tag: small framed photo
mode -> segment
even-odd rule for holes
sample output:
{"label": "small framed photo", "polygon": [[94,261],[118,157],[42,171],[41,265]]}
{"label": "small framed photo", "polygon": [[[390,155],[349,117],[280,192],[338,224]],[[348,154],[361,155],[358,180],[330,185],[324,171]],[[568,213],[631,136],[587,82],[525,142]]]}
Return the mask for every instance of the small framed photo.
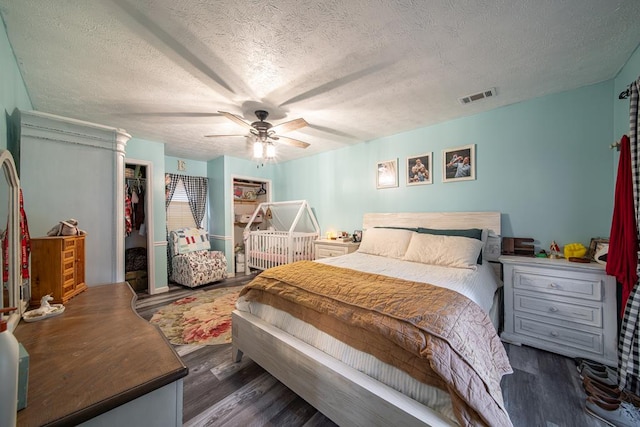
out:
{"label": "small framed photo", "polygon": [[398,162],[396,158],[392,160],[382,161],[377,163],[376,172],[376,188],[380,189],[383,188],[387,188],[398,187]]}
{"label": "small framed photo", "polygon": [[470,180],[476,180],[476,174],[475,143],[474,144],[451,148],[443,150],[442,155],[443,165],[442,169],[443,173],[442,182],[452,182]]}
{"label": "small framed photo", "polygon": [[432,152],[423,154],[407,158],[407,186],[428,184],[432,184]]}
{"label": "small framed photo", "polygon": [[589,249],[588,248],[587,258],[591,260],[595,261],[595,254],[606,245],[610,244],[609,243],[609,239],[607,238],[592,238],[590,242]]}

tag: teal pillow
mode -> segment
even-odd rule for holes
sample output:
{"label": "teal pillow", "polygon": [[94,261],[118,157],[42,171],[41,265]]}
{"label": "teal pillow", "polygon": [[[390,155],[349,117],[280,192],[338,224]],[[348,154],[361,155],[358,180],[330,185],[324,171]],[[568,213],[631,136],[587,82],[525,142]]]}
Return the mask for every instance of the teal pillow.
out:
{"label": "teal pillow", "polygon": [[407,230],[415,232],[418,232],[419,229],[417,228],[405,227],[387,226],[376,226],[373,228],[377,228],[396,229],[400,229]]}
{"label": "teal pillow", "polygon": [[[478,239],[476,240],[482,240],[482,230],[477,228],[467,229],[433,229],[420,227],[413,231],[420,233],[437,235],[456,236]],[[482,263],[482,251],[480,251],[477,262],[480,266]]]}

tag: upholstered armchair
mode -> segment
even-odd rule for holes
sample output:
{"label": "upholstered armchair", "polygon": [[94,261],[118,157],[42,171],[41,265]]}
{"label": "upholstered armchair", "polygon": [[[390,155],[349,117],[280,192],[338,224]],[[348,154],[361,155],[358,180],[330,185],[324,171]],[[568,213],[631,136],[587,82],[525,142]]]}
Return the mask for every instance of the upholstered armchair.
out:
{"label": "upholstered armchair", "polygon": [[227,275],[227,261],[224,253],[217,251],[210,251],[210,244],[208,235],[205,230],[194,228],[183,228],[170,232],[170,247],[172,272],[170,280],[183,286],[194,287],[224,279]]}

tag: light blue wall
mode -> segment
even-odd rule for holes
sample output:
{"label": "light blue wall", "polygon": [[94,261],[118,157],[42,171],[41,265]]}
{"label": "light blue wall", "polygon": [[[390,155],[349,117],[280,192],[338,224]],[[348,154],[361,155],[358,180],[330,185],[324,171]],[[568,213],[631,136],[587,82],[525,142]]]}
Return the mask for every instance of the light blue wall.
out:
{"label": "light blue wall", "polygon": [[[190,176],[207,177],[207,161],[202,161],[165,156],[165,173],[171,173]],[[184,161],[185,169],[181,171],[178,168],[178,161]]]}
{"label": "light blue wall", "polygon": [[614,128],[611,142],[619,141],[623,134],[629,134],[629,99],[619,101],[618,96],[622,91],[626,90],[629,84],[640,77],[640,45],[633,54],[618,74],[614,80]]}
{"label": "light blue wall", "polygon": [[[614,80],[614,91],[613,95],[614,115],[614,123],[613,134],[611,139],[611,143],[620,141],[623,135],[629,135],[630,126],[629,119],[629,98],[622,100],[619,99],[619,94],[628,88],[629,84],[637,79],[640,79],[640,45],[631,57],[620,71]],[[615,154],[613,159],[614,165],[614,181],[617,177],[617,170],[619,158],[619,152],[614,151]]]}
{"label": "light blue wall", "polygon": [[156,291],[162,291],[168,286],[167,269],[166,215],[165,204],[165,182],[164,178],[165,170],[164,144],[137,138],[132,138],[126,145],[125,163],[127,159],[143,160],[152,162],[153,166],[152,188],[153,200],[153,222],[154,241],[153,254],[155,266],[154,270],[155,276],[155,287]]}
{"label": "light blue wall", "polygon": [[[502,211],[502,236],[533,237],[538,247],[547,248],[552,239],[562,245],[573,242],[589,243],[591,237],[608,235],[612,212],[613,164],[609,147],[613,125],[612,80],[575,90],[539,98],[471,116],[314,156],[284,163],[274,179],[275,189],[282,199],[307,198],[315,210],[322,229],[351,230],[361,228],[362,214],[367,212],[438,211]],[[472,181],[442,183],[442,149],[476,143],[477,179]],[[434,184],[406,187],[406,157],[433,151]],[[399,159],[399,188],[377,190],[375,184],[375,167],[378,161]]]}
{"label": "light blue wall", "polygon": [[[32,110],[33,108],[27,91],[20,73],[11,47],[9,43],[3,21],[0,33],[0,105],[6,114],[11,115],[16,108],[24,110]],[[4,116],[0,121],[0,149],[7,149],[7,124]]]}
{"label": "light blue wall", "polygon": [[[225,252],[225,255],[229,261],[232,261],[231,255],[233,254],[230,239],[230,234],[226,234],[226,225],[228,206],[225,201],[226,200],[225,169],[225,157],[220,157],[207,162],[207,176],[209,179],[210,220],[209,231],[212,238],[212,249]],[[228,269],[231,270],[231,262],[229,262]]]}

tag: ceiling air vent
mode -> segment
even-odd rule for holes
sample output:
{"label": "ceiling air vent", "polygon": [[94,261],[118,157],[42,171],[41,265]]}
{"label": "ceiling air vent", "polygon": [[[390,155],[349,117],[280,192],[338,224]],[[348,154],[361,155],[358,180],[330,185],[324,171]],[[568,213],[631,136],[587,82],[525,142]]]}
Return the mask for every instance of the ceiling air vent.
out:
{"label": "ceiling air vent", "polygon": [[487,90],[477,93],[459,98],[459,102],[464,105],[469,103],[491,97],[496,96],[496,88],[492,88]]}

